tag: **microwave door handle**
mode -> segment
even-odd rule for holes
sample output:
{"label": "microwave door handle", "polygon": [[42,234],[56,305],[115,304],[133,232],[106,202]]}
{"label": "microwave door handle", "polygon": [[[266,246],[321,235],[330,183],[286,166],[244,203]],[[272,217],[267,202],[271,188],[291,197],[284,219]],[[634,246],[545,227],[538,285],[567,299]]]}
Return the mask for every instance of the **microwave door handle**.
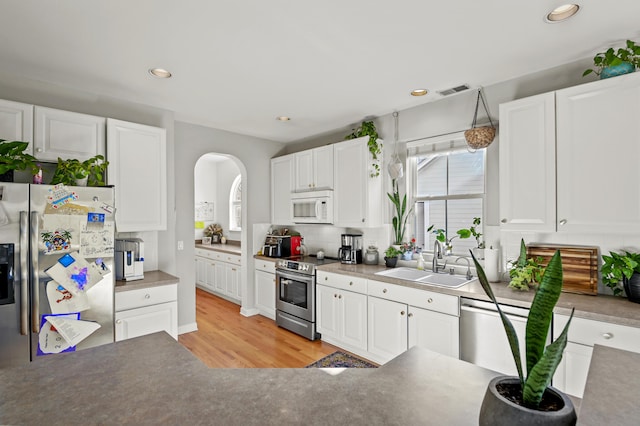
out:
{"label": "microwave door handle", "polygon": [[317,200],[315,206],[315,216],[316,218],[320,218],[321,216],[321,208],[322,202],[319,200]]}
{"label": "microwave door handle", "polygon": [[31,214],[30,230],[31,242],[31,247],[35,248],[32,252],[31,260],[32,278],[31,286],[32,292],[31,307],[32,333],[39,333],[40,329],[39,320],[40,311],[39,313],[39,264],[38,260],[39,252],[37,249],[38,245],[39,227],[39,217],[37,212],[33,211]]}
{"label": "microwave door handle", "polygon": [[28,314],[29,299],[28,288],[28,242],[28,215],[26,211],[21,211],[19,221],[19,254],[20,276],[20,335],[27,335],[29,331],[28,326],[29,319]]}

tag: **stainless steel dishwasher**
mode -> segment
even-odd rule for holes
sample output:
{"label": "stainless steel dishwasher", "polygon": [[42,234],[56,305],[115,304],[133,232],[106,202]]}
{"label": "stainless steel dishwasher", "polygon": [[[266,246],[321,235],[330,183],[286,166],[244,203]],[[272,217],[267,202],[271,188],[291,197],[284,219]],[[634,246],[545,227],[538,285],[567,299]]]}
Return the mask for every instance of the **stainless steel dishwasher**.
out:
{"label": "stainless steel dishwasher", "polygon": [[[479,301],[473,299],[461,298],[460,335],[460,358],[473,364],[509,375],[517,375],[517,371],[502,322],[495,306],[492,302]],[[525,352],[525,337],[526,323],[529,310],[525,308],[501,305],[501,308],[513,324],[517,334],[524,368],[526,369]],[[550,342],[550,335],[546,339]]]}

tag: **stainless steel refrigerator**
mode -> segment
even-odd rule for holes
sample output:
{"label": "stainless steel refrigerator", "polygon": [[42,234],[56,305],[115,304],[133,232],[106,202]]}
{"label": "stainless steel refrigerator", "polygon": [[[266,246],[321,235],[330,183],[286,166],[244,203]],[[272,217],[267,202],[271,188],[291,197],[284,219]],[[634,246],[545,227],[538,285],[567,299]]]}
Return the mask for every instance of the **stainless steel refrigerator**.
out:
{"label": "stainless steel refrigerator", "polygon": [[[102,262],[101,279],[85,292],[90,307],[80,312],[80,319],[99,323],[101,327],[75,346],[75,351],[100,345],[114,341],[114,275],[113,271],[114,209],[114,188],[76,187],[60,187],[0,182],[0,368],[25,364],[41,357],[38,353],[39,335],[43,314],[51,313],[50,300],[46,293],[47,282],[53,281],[46,272],[67,253],[73,252],[78,253],[89,262]],[[55,241],[51,233],[61,233],[65,237]]]}

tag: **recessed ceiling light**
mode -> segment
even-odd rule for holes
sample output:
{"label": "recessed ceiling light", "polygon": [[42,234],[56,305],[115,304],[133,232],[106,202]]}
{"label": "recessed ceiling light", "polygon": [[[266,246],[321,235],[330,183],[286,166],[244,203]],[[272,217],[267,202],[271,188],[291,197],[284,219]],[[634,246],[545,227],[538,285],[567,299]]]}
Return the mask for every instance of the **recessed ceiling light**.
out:
{"label": "recessed ceiling light", "polygon": [[276,117],[276,120],[283,121],[290,121],[291,119],[290,117],[284,116],[280,116]]}
{"label": "recessed ceiling light", "polygon": [[161,68],[152,68],[147,71],[153,76],[159,78],[169,78],[172,76],[171,72]]}
{"label": "recessed ceiling light", "polygon": [[429,90],[425,89],[415,89],[410,92],[412,96],[423,96],[427,94]]}
{"label": "recessed ceiling light", "polygon": [[566,4],[556,8],[548,14],[546,16],[545,21],[549,23],[554,23],[563,21],[575,15],[579,10],[580,6],[576,4]]}

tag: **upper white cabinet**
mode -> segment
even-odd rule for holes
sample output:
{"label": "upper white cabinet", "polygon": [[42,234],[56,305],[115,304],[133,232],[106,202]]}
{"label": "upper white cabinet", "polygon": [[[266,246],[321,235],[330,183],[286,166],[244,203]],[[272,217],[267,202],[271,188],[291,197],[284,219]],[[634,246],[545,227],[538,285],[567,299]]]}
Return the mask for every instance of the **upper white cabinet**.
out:
{"label": "upper white cabinet", "polygon": [[[501,136],[500,145],[501,226],[505,229],[586,233],[640,233],[640,168],[636,166],[640,161],[640,126],[637,121],[640,114],[640,74],[632,74],[599,81],[500,105]],[[555,95],[555,112],[550,113]],[[552,141],[555,133],[555,146]]]}
{"label": "upper white cabinet", "polygon": [[127,232],[165,230],[167,223],[166,129],[109,119],[107,119],[108,184],[115,186],[116,218],[118,232]]}
{"label": "upper white cabinet", "polygon": [[29,146],[26,152],[32,154],[33,150],[32,142],[33,140],[33,105],[4,100],[0,100],[0,139],[4,139],[10,141],[17,141],[28,142]]}
{"label": "upper white cabinet", "polygon": [[284,156],[271,159],[271,223],[281,225],[287,225],[292,223],[291,210],[291,193],[293,189],[294,158],[294,154]]}
{"label": "upper white cabinet", "polygon": [[334,225],[345,227],[376,227],[382,225],[382,214],[384,209],[380,208],[382,204],[382,174],[376,177],[370,177],[370,157],[367,143],[369,136],[334,144]]}
{"label": "upper white cabinet", "polygon": [[105,155],[105,118],[61,110],[35,106],[34,144],[33,155],[40,160],[53,162],[57,162],[58,157],[65,159],[73,158],[83,161],[99,154]]}
{"label": "upper white cabinet", "polygon": [[558,231],[640,233],[640,132],[640,76],[635,73],[561,90],[556,92],[557,114],[557,205]]}
{"label": "upper white cabinet", "polygon": [[333,144],[300,152],[294,154],[294,164],[295,178],[294,191],[299,192],[321,190],[333,189],[334,185],[334,176],[333,171],[334,153]]}
{"label": "upper white cabinet", "polygon": [[500,105],[500,132],[499,155],[500,185],[500,215],[502,228],[512,230],[537,230],[543,232],[553,232],[556,228],[556,222],[555,139],[555,93],[547,93],[522,99]]}

